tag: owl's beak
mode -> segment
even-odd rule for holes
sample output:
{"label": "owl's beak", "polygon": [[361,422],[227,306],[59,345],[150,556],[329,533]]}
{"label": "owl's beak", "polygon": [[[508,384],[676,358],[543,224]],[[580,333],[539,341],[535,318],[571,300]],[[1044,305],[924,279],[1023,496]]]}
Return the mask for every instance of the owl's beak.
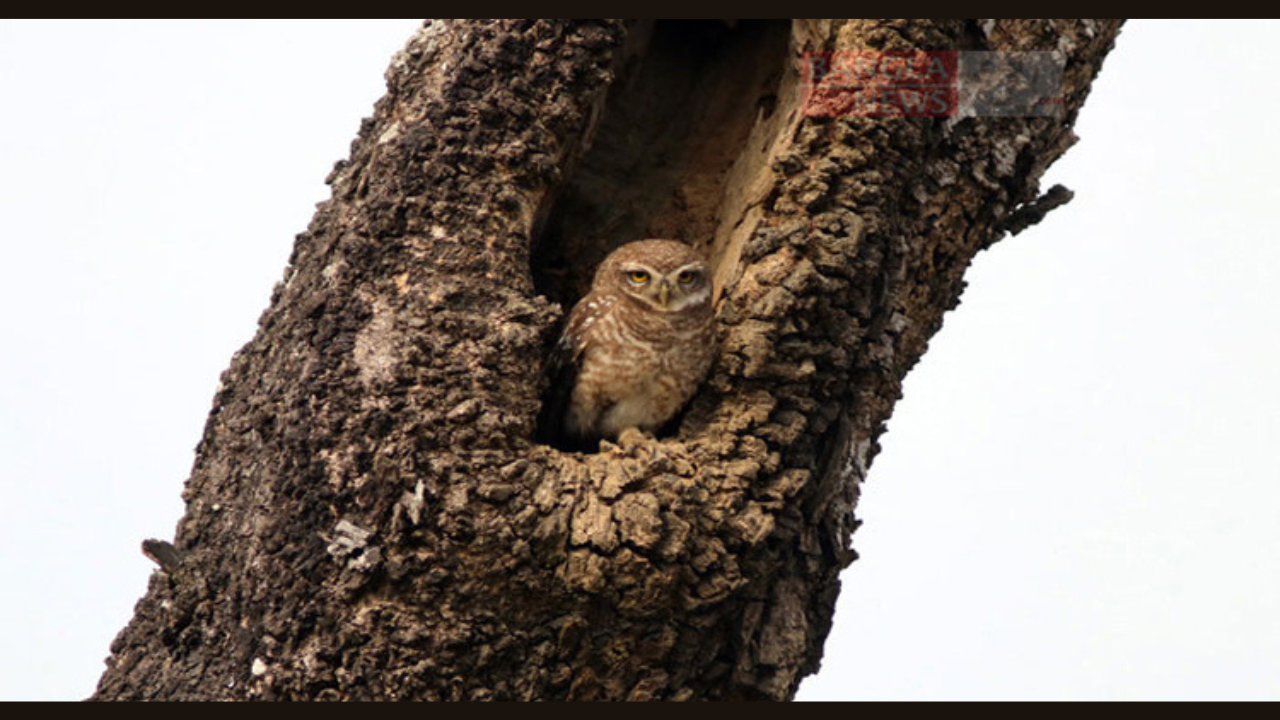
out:
{"label": "owl's beak", "polygon": [[658,295],[660,304],[664,309],[668,307],[670,296],[670,285],[664,281],[659,288]]}

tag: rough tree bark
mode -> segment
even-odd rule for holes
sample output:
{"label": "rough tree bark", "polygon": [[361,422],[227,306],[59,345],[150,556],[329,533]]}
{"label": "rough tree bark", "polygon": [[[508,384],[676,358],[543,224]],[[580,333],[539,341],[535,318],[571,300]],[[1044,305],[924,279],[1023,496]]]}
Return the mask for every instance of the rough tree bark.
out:
{"label": "rough tree bark", "polygon": [[[428,23],[391,62],[387,93],[329,179],[334,192],[301,236],[255,336],[225,371],[184,495],[187,505],[169,556],[114,644],[94,699],[529,699],[788,698],[818,666],[850,547],[854,505],[905,375],[961,294],[964,271],[977,251],[1043,215],[1037,180],[1074,141],[1071,126],[1120,24],[1109,20],[839,20],[699,23],[514,21]],[[708,247],[717,271],[720,360],[673,436],[582,455],[535,444],[539,366],[564,308],[581,293],[596,261],[623,241],[668,236]],[[808,117],[802,110],[801,63],[805,50],[1053,50],[1065,57],[1060,117],[963,118]]]}

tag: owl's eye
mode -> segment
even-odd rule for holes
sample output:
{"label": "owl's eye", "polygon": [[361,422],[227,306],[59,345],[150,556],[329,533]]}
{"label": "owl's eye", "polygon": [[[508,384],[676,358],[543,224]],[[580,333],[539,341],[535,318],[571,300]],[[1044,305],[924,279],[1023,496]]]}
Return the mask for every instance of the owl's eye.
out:
{"label": "owl's eye", "polygon": [[697,271],[691,270],[684,270],[679,273],[677,277],[678,283],[682,285],[691,285],[698,279],[699,275]]}
{"label": "owl's eye", "polygon": [[627,273],[627,277],[630,282],[637,285],[641,285],[647,283],[650,278],[649,272],[642,270],[634,270]]}

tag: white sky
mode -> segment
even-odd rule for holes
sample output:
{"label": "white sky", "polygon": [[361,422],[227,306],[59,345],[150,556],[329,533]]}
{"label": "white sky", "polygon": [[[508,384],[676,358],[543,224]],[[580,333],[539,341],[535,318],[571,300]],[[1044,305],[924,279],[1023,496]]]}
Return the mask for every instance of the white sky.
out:
{"label": "white sky", "polygon": [[[802,685],[801,699],[1280,699],[1280,302],[1275,210],[1280,204],[1276,21],[1134,21],[1125,28],[1075,129],[1082,138],[1047,178],[1075,189],[1077,198],[1038,226],[978,256],[962,302],[909,378],[865,491],[855,543],[863,558],[849,569],[822,671]],[[291,248],[327,189],[322,181],[382,92],[382,72],[417,21],[303,22],[0,22],[0,436],[0,700],[76,700],[92,693],[111,639],[128,620],[153,568],[137,549],[144,537],[170,537],[182,509],[181,492],[218,378],[234,350],[250,339]]]}

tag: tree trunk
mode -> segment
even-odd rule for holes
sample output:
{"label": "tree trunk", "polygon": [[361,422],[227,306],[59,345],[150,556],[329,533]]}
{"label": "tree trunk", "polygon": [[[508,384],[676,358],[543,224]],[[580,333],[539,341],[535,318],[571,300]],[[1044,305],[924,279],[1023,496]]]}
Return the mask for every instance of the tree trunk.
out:
{"label": "tree trunk", "polygon": [[[168,557],[113,646],[94,699],[787,699],[819,663],[850,547],[856,498],[906,374],[960,296],[965,268],[978,250],[1038,219],[1062,194],[1036,204],[1042,172],[1075,140],[1070,128],[1120,24],[1110,20],[831,20],[683,22],[428,22],[390,64],[387,93],[330,179],[333,193],[301,236],[255,336],[225,371],[184,495],[187,506]],[[672,237],[708,248],[718,281],[719,359],[673,435],[576,454],[535,443],[540,366],[565,308],[583,292],[595,263],[620,243],[645,237]],[[871,117],[814,111],[838,96],[812,85],[806,52],[921,50],[1053,51],[1065,62],[1056,117]]]}

